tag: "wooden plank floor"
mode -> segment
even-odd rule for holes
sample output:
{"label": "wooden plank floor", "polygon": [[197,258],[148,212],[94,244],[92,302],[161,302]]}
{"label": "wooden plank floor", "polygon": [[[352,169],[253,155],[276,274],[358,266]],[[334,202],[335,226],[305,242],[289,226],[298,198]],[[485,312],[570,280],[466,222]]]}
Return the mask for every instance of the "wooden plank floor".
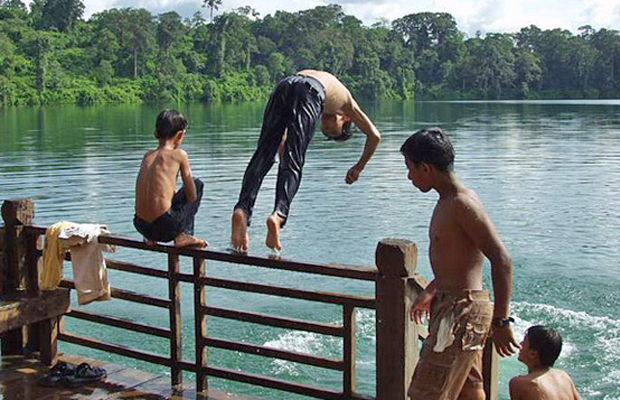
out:
{"label": "wooden plank floor", "polygon": [[76,365],[86,361],[92,366],[105,368],[107,372],[107,377],[104,381],[75,388],[55,387],[44,387],[37,384],[38,380],[49,372],[49,368],[41,364],[38,360],[26,358],[19,356],[4,356],[0,365],[0,399],[9,400],[105,400],[115,399],[148,400],[257,400],[220,391],[213,390],[197,393],[192,382],[188,385],[188,389],[173,389],[170,384],[170,377],[155,375],[119,365],[102,362],[102,361],[73,356],[61,356],[60,360]]}

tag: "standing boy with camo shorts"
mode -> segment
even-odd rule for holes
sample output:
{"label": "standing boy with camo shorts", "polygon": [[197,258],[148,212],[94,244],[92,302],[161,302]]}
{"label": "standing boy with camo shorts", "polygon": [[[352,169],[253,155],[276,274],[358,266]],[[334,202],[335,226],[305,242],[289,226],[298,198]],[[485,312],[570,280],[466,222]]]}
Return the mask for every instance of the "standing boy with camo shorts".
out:
{"label": "standing boy with camo shorts", "polygon": [[[422,129],[413,135],[400,147],[408,169],[408,177],[417,188],[424,193],[433,190],[440,194],[431,219],[429,233],[430,237],[429,256],[435,278],[416,299],[410,310],[410,318],[418,323],[430,315],[429,336],[425,341],[408,393],[412,400],[426,400],[485,399],[482,375],[482,354],[489,331],[501,356],[511,355],[519,348],[510,325],[509,309],[512,281],[512,261],[497,232],[475,192],[465,187],[453,170],[454,151],[452,145],[439,128]],[[490,303],[489,292],[483,289],[482,265],[485,257],[490,261],[495,301],[493,308]]]}

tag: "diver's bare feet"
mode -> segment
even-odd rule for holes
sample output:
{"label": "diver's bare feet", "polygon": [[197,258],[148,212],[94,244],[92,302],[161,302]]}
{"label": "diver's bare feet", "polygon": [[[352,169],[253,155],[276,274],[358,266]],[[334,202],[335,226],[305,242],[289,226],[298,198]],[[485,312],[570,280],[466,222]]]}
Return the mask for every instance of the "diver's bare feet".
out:
{"label": "diver's bare feet", "polygon": [[174,239],[174,243],[175,247],[185,247],[192,246],[205,247],[209,245],[205,240],[197,238],[193,236],[186,233],[181,233]]}
{"label": "diver's bare feet", "polygon": [[269,216],[266,222],[268,228],[268,232],[265,243],[267,247],[271,248],[272,250],[281,251],[283,247],[282,246],[280,240],[280,229],[283,218],[279,217],[275,212]]}
{"label": "diver's bare feet", "polygon": [[231,239],[231,245],[234,249],[238,251],[247,252],[249,247],[249,236],[247,230],[247,216],[244,210],[240,208],[234,210],[232,218]]}

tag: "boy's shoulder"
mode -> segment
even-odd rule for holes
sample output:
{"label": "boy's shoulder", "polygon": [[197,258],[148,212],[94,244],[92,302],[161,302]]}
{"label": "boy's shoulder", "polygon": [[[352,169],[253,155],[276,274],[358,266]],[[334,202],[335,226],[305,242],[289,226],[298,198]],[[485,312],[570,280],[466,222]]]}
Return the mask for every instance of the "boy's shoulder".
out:
{"label": "boy's shoulder", "polygon": [[154,156],[159,155],[171,157],[188,157],[187,152],[183,149],[179,147],[178,148],[172,149],[157,148],[150,150],[149,150],[145,153],[144,157]]}
{"label": "boy's shoulder", "polygon": [[509,387],[511,395],[518,399],[531,399],[530,395],[537,393],[538,384],[536,381],[536,376],[532,376],[530,373],[526,375],[520,375],[515,377],[511,379],[509,383]]}
{"label": "boy's shoulder", "polygon": [[483,206],[475,191],[471,189],[465,188],[461,188],[452,196],[448,200],[451,211],[457,215],[462,214],[467,214],[472,212],[476,212]]}

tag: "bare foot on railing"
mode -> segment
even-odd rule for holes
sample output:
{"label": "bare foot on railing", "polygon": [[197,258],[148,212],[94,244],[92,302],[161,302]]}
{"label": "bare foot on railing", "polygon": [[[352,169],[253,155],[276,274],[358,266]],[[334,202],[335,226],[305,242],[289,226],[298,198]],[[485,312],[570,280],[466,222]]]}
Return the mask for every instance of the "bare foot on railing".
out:
{"label": "bare foot on railing", "polygon": [[186,233],[181,233],[174,239],[174,243],[175,247],[185,247],[192,246],[205,247],[209,245],[205,240],[197,238],[193,236]]}
{"label": "bare foot on railing", "polygon": [[148,239],[147,238],[143,238],[144,243],[149,247],[154,247],[156,244],[156,242]]}
{"label": "bare foot on railing", "polygon": [[232,218],[231,239],[231,245],[234,250],[242,252],[247,252],[249,247],[249,236],[247,230],[247,215],[243,209],[238,208],[234,210]]}
{"label": "bare foot on railing", "polygon": [[265,243],[267,247],[271,248],[272,250],[281,251],[283,247],[280,242],[280,230],[282,219],[274,211],[268,218],[266,222],[268,228],[268,232]]}

